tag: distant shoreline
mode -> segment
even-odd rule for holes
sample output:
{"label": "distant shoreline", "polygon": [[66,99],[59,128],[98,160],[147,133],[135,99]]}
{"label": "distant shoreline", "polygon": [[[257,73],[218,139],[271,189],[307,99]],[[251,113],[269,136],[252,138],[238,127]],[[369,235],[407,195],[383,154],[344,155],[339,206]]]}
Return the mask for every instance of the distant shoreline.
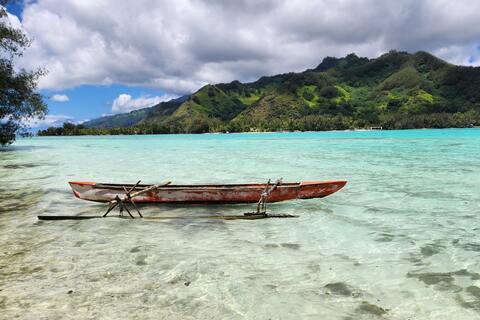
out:
{"label": "distant shoreline", "polygon": [[397,131],[420,130],[435,130],[458,129],[480,129],[480,126],[470,126],[468,127],[453,127],[437,128],[427,127],[417,128],[395,129],[350,129],[326,130],[322,130],[316,131],[312,130],[300,131],[288,131],[284,130],[280,131],[255,131],[233,132],[213,132],[191,133],[147,133],[125,134],[120,133],[118,134],[104,133],[106,134],[84,134],[56,135],[35,135],[32,137],[66,137],[99,136],[132,136],[155,135],[216,135],[239,134],[262,134],[285,133],[308,133],[331,132],[362,132],[385,131]]}

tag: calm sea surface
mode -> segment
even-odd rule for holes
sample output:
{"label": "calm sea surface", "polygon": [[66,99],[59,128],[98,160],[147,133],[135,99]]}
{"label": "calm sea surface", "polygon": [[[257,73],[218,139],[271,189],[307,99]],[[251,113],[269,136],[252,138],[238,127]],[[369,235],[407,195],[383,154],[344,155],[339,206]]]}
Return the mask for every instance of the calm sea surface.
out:
{"label": "calm sea surface", "polygon": [[[0,318],[43,319],[453,319],[480,319],[480,129],[448,129],[393,131],[204,135],[178,135],[46,138],[21,139],[0,154]],[[150,221],[118,219],[39,222],[36,217],[40,214],[63,215],[102,214],[106,206],[75,199],[66,182],[70,180],[153,183],[170,180],[176,183],[210,183],[263,182],[280,177],[286,181],[344,179],[349,181],[345,188],[327,198],[279,203],[268,206],[271,212],[300,215],[298,219],[270,219],[255,221],[224,221],[201,219]],[[145,215],[180,215],[239,214],[252,209],[252,205],[190,206],[143,206]]]}

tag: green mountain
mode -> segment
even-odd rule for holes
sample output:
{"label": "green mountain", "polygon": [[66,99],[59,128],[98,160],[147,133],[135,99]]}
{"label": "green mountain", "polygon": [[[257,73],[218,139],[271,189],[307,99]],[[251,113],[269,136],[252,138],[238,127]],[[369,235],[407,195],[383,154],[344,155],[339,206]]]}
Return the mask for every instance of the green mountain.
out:
{"label": "green mountain", "polygon": [[381,126],[387,129],[433,127],[462,127],[480,124],[480,68],[452,65],[426,52],[411,53],[391,51],[375,59],[361,58],[353,54],[340,58],[327,57],[315,68],[299,73],[289,73],[261,78],[253,83],[232,82],[227,84],[206,85],[191,95],[182,99],[165,102],[151,108],[94,120],[83,124],[93,133],[95,129],[116,128],[121,133],[192,133],[220,131],[236,132],[241,131],[316,130],[347,129]]}

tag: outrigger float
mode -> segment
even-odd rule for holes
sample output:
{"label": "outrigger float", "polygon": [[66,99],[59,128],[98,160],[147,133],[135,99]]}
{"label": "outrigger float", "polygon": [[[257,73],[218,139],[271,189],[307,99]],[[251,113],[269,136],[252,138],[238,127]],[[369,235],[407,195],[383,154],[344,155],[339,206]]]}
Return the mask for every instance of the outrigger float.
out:
{"label": "outrigger float", "polygon": [[140,184],[141,180],[134,184],[121,184],[86,182],[69,182],[75,196],[80,199],[97,202],[108,203],[109,207],[103,216],[37,216],[41,220],[56,220],[89,219],[105,217],[115,208],[119,208],[121,218],[125,210],[130,218],[135,218],[126,204],[131,205],[135,210],[140,218],[149,219],[173,219],[186,217],[144,217],[135,203],[168,203],[185,204],[189,203],[206,204],[241,203],[257,203],[256,210],[239,215],[230,215],[198,216],[204,218],[223,219],[227,220],[240,219],[288,218],[297,216],[291,215],[268,214],[266,209],[267,203],[277,202],[296,199],[302,199],[323,198],[341,189],[348,182],[344,180],[314,181],[310,182],[283,183],[280,179],[273,183],[269,181],[265,184],[227,184],[205,185],[174,185],[169,182],[154,185]]}

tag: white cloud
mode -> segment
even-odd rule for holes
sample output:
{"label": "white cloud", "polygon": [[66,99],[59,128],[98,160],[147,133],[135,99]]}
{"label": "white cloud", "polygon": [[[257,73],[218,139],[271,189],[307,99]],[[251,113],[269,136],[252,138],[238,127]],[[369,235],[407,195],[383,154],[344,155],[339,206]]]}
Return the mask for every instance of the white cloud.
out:
{"label": "white cloud", "polygon": [[30,119],[24,121],[25,124],[32,128],[43,128],[53,126],[59,126],[63,125],[63,123],[67,121],[72,122],[72,117],[64,115],[57,115],[51,114],[53,115],[46,115],[43,120],[38,118]]}
{"label": "white cloud", "polygon": [[55,94],[50,98],[52,101],[61,102],[67,102],[69,101],[69,97],[67,95],[63,94]]}
{"label": "white cloud", "polygon": [[22,21],[24,30],[35,40],[25,55],[23,63],[26,68],[45,66],[50,72],[39,82],[42,88],[59,90],[84,84],[118,84],[149,86],[176,93],[190,92],[208,82],[224,82],[236,79],[244,81],[254,80],[260,76],[292,71],[298,71],[315,66],[326,56],[343,56],[351,52],[364,56],[374,57],[391,49],[412,51],[427,50],[453,63],[472,64],[468,59],[479,54],[480,29],[475,27],[480,19],[480,1],[423,0],[386,1],[368,0],[247,0],[229,1],[185,0],[165,1],[143,0],[133,1],[105,0],[39,0],[26,3]]}
{"label": "white cloud", "polygon": [[160,96],[141,96],[137,98],[132,98],[132,96],[128,94],[121,94],[112,102],[112,113],[124,113],[136,110],[153,106],[161,102],[170,100],[178,97],[179,96],[167,94]]}
{"label": "white cloud", "polygon": [[20,29],[22,28],[22,25],[20,21],[17,16],[14,15],[7,12],[7,17],[5,18],[9,20],[8,21],[13,28]]}

